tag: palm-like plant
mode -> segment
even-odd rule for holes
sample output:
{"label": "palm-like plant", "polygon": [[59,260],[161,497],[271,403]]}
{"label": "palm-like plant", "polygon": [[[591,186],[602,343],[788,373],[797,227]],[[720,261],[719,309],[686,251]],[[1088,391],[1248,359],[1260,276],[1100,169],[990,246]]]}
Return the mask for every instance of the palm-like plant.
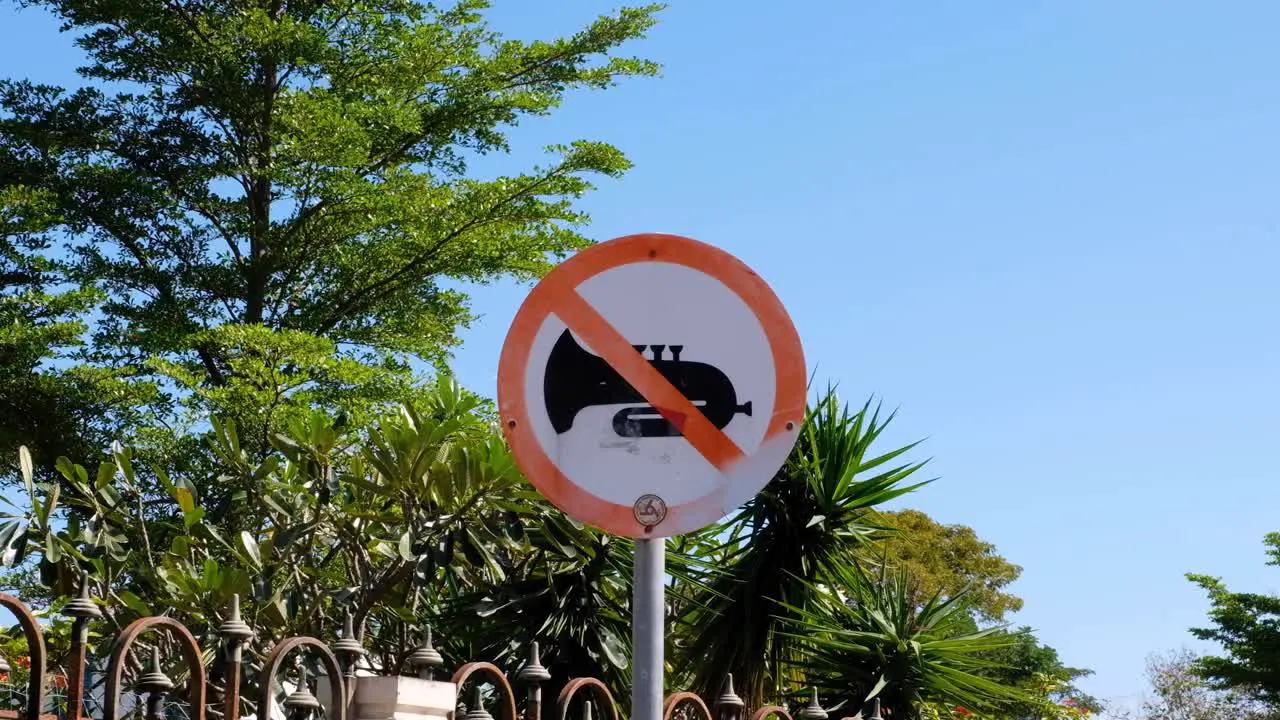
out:
{"label": "palm-like plant", "polygon": [[795,667],[799,642],[781,633],[795,608],[806,608],[814,596],[813,585],[858,562],[855,552],[882,530],[871,522],[868,510],[926,484],[903,484],[923,463],[891,464],[915,444],[874,456],[871,450],[893,416],[882,417],[869,403],[855,411],[842,404],[832,387],[809,408],[801,436],[787,463],[763,491],[729,520],[706,534],[717,539],[706,559],[712,564],[704,584],[681,603],[681,634],[688,638],[679,650],[681,674],[703,695],[719,690],[725,672],[732,672],[739,690],[753,706],[800,687]]}
{"label": "palm-like plant", "polygon": [[573,521],[529,490],[517,501],[525,506],[512,517],[509,530],[515,541],[501,550],[506,571],[501,581],[473,586],[445,598],[439,619],[454,642],[454,654],[461,658],[485,658],[514,673],[525,661],[531,640],[541,643],[541,661],[553,676],[544,688],[553,698],[570,678],[586,676],[598,677],[615,689],[627,686],[631,647],[629,613],[630,540],[600,533]]}
{"label": "palm-like plant", "polygon": [[974,631],[965,592],[950,597],[934,596],[921,605],[913,595],[906,573],[881,568],[873,575],[852,564],[834,570],[822,586],[812,585],[809,606],[793,609],[796,619],[790,635],[803,644],[804,658],[798,665],[809,682],[848,714],[860,711],[865,703],[877,697],[890,718],[916,720],[924,706],[963,707],[973,710],[999,710],[1029,699],[1022,690],[1006,686],[987,677],[994,664],[989,653],[1016,643],[1016,637],[1000,628]]}

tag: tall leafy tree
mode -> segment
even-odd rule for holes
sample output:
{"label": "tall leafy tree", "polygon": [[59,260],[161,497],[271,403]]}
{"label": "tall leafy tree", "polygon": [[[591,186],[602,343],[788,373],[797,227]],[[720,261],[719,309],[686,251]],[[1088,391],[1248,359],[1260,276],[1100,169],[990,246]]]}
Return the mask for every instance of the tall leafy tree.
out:
{"label": "tall leafy tree", "polygon": [[[17,193],[38,194],[47,222],[26,229],[26,242],[6,244],[9,265],[41,268],[55,285],[98,295],[87,330],[61,325],[64,344],[81,337],[88,346],[53,359],[122,375],[151,389],[141,406],[158,448],[216,413],[236,422],[246,447],[265,454],[270,433],[316,404],[355,414],[406,393],[412,360],[441,363],[470,317],[466,296],[447,282],[537,277],[562,255],[589,243],[579,230],[587,218],[575,205],[596,176],[615,177],[629,167],[621,152],[605,143],[580,140],[552,147],[545,163],[502,177],[476,178],[468,165],[479,154],[509,152],[508,130],[523,119],[551,114],[569,93],[655,73],[654,63],[616,54],[621,45],[644,34],[655,21],[656,6],[620,9],[563,38],[527,42],[503,38],[484,21],[485,0],[462,0],[447,6],[400,0],[35,0],[25,3],[58,16],[86,55],[85,88],[67,89],[18,80],[0,81],[0,203]],[[4,393],[0,417],[21,412],[18,401]],[[128,417],[98,417],[102,428]]]}
{"label": "tall leafy tree", "polygon": [[[1218,643],[1225,652],[1225,656],[1204,656],[1195,663],[1195,671],[1219,689],[1238,689],[1253,694],[1274,709],[1280,710],[1280,597],[1264,594],[1231,592],[1219,578],[1200,574],[1189,574],[1188,579],[1206,591],[1211,605],[1209,613],[1210,626],[1190,630],[1197,638]],[[1280,533],[1270,533],[1264,538],[1269,566],[1280,566]]]}
{"label": "tall leafy tree", "polygon": [[112,373],[97,369],[59,365],[57,359],[84,346],[83,336],[87,328],[82,316],[102,297],[94,289],[60,286],[56,266],[41,255],[50,245],[46,232],[58,222],[52,194],[18,184],[0,186],[0,408],[0,448],[14,448],[25,442],[46,457],[81,454],[102,440],[91,421],[114,408],[127,407],[138,400]]}
{"label": "tall leafy tree", "polygon": [[993,545],[980,539],[972,528],[961,525],[943,525],[918,510],[879,512],[882,523],[894,530],[864,552],[867,563],[883,562],[906,570],[910,593],[922,603],[935,595],[950,596],[965,592],[968,599],[967,606],[981,620],[989,623],[1002,621],[1007,613],[1021,609],[1023,601],[1004,589],[1020,576],[1022,569],[1001,556]]}

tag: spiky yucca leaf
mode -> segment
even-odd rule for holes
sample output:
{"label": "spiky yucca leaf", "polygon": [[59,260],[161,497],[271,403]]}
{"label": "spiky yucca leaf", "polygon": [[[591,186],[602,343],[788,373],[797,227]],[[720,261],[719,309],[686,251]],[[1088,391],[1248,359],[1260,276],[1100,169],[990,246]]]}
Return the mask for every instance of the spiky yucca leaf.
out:
{"label": "spiky yucca leaf", "polygon": [[808,681],[850,716],[875,696],[894,718],[915,719],[927,703],[994,711],[1027,700],[1024,691],[997,683],[982,674],[995,666],[984,654],[1013,644],[1015,637],[1001,628],[972,631],[965,592],[950,597],[934,596],[921,605],[915,604],[906,573],[881,568],[873,575],[853,564],[834,570],[823,587],[813,587],[808,607],[787,607],[794,617],[792,637],[803,644],[803,656],[796,664]]}

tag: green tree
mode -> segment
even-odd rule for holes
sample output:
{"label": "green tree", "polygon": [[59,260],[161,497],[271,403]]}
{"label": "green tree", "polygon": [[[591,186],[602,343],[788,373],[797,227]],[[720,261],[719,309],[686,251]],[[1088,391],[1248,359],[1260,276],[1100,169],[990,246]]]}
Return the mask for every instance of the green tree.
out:
{"label": "green tree", "polygon": [[[1209,615],[1212,626],[1190,630],[1195,637],[1218,643],[1225,652],[1225,657],[1207,656],[1198,659],[1194,668],[1199,676],[1208,680],[1218,689],[1238,689],[1253,694],[1274,709],[1280,710],[1280,597],[1263,594],[1231,592],[1219,578],[1200,574],[1188,574],[1188,579],[1206,591],[1211,605]],[[1280,533],[1270,533],[1264,538],[1269,566],[1280,565]]]}
{"label": "green tree", "polygon": [[86,367],[55,366],[54,361],[81,348],[87,326],[82,317],[101,297],[91,288],[59,287],[57,267],[39,254],[48,249],[47,230],[57,222],[51,194],[11,182],[6,184],[0,169],[0,409],[0,448],[13,448],[26,443],[45,456],[76,455],[94,447],[102,438],[94,433],[92,419],[131,402],[126,387],[109,373]]}
{"label": "green tree", "polygon": [[936,595],[948,597],[965,591],[969,606],[983,622],[1001,622],[1008,612],[1021,610],[1023,600],[1003,590],[1020,576],[1022,568],[1011,563],[996,552],[995,546],[980,539],[972,528],[961,525],[942,525],[918,510],[879,512],[880,522],[894,530],[862,553],[864,563],[882,562],[906,570],[911,595],[921,602]]}
{"label": "green tree", "polygon": [[[171,461],[203,450],[188,434],[216,415],[235,422],[245,449],[265,457],[272,432],[319,406],[336,413],[368,414],[407,392],[413,360],[442,364],[470,317],[466,295],[449,283],[537,278],[560,256],[588,244],[576,200],[591,189],[591,176],[617,177],[629,164],[618,150],[602,142],[576,141],[553,147],[546,163],[516,174],[480,179],[468,171],[478,155],[509,151],[508,130],[523,119],[550,114],[574,90],[608,87],[629,76],[653,75],[655,64],[615,53],[654,24],[657,6],[621,9],[566,37],[528,43],[504,38],[484,22],[485,0],[463,0],[444,8],[409,0],[206,1],[175,0],[32,0],[59,18],[86,55],[85,87],[68,90],[19,80],[0,81],[0,214],[39,198],[41,221],[21,228],[22,243],[4,239],[5,270],[33,268],[46,275],[44,287],[70,288],[70,294],[28,298],[21,334],[54,334],[50,359],[69,366],[66,378],[118,377],[138,386],[129,412],[107,407],[82,388],[47,388],[48,424],[8,429],[6,440],[29,443],[41,453],[36,462],[49,467],[84,422]],[[3,392],[0,417],[22,416],[24,396]],[[7,364],[6,374],[35,364],[29,356]],[[92,318],[89,327],[61,321],[71,314]]]}
{"label": "green tree", "polygon": [[1004,720],[1040,719],[1054,717],[1053,712],[1068,717],[1084,712],[1097,713],[1103,709],[1102,702],[1077,688],[1076,681],[1092,675],[1092,670],[1066,666],[1055,649],[1041,643],[1028,626],[1010,633],[1011,644],[984,654],[984,658],[993,664],[981,673],[1003,685],[1023,689],[1029,697],[1028,701],[1011,703],[995,716]]}

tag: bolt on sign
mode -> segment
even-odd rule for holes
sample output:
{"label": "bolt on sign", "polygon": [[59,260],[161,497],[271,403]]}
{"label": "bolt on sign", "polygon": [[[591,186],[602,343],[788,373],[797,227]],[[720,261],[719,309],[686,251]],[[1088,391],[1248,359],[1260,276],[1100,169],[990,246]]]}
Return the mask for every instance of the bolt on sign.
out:
{"label": "bolt on sign", "polygon": [[553,503],[574,518],[613,534],[639,538],[659,538],[691,532],[714,523],[759,492],[783,463],[796,441],[805,410],[805,365],[799,337],[787,313],[768,285],[735,256],[696,240],[669,234],[638,234],[591,246],[555,268],[531,291],[515,317],[502,350],[498,381],[499,410],[508,443],[525,476]]}

